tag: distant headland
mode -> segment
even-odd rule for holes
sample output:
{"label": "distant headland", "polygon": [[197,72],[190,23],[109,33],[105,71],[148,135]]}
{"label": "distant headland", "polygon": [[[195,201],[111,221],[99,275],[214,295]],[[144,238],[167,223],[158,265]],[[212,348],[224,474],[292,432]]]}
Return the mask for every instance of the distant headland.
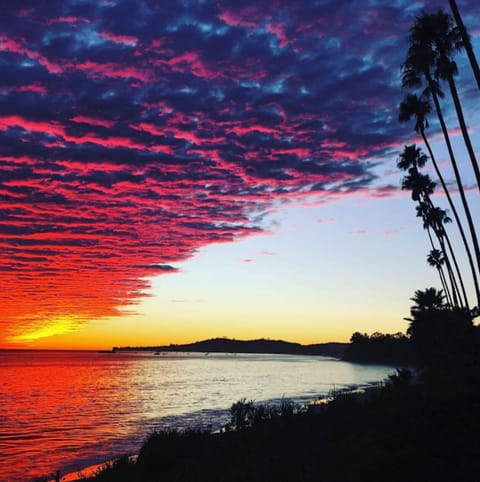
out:
{"label": "distant headland", "polygon": [[225,338],[213,338],[186,344],[174,344],[159,346],[139,346],[113,347],[111,352],[126,351],[142,351],[165,352],[198,352],[221,353],[240,353],[273,354],[311,355],[335,357],[336,358],[342,358],[349,343],[333,342],[307,345],[279,340],[263,339],[245,340],[241,340]]}

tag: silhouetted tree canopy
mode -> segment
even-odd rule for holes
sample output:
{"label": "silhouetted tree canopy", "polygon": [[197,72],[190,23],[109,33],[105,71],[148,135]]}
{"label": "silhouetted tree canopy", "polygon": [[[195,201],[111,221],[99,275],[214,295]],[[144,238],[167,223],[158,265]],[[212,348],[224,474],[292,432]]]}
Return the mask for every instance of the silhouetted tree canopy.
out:
{"label": "silhouetted tree canopy", "polygon": [[393,334],[384,334],[379,332],[375,332],[370,336],[365,333],[356,332],[351,336],[350,343],[345,352],[343,359],[347,361],[368,363],[391,364],[406,364],[410,365],[415,363],[415,356],[409,338],[404,334],[400,332]]}

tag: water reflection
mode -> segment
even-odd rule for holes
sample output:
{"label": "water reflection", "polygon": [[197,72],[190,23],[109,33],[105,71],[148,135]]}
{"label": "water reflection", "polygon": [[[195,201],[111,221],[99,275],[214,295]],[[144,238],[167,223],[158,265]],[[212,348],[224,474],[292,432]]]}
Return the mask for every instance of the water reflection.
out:
{"label": "water reflection", "polygon": [[91,463],[101,463],[115,454],[136,452],[144,436],[154,427],[174,426],[213,425],[220,414],[225,416],[230,405],[242,397],[262,401],[287,397],[298,401],[311,399],[332,389],[384,379],[390,370],[385,367],[368,367],[317,357],[302,357],[279,355],[219,355],[171,354],[164,356],[149,354],[120,353],[114,354],[79,352],[0,352],[0,452],[3,457],[0,461],[0,481],[24,481],[57,469],[75,470]]}

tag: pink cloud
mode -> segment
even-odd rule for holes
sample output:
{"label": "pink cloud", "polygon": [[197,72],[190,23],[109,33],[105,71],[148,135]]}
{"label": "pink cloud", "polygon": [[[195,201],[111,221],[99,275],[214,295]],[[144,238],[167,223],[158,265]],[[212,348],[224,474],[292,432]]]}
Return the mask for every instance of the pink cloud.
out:
{"label": "pink cloud", "polygon": [[134,36],[124,35],[118,35],[110,32],[104,31],[99,33],[100,36],[109,41],[119,44],[121,44],[129,46],[136,46],[137,42],[138,42],[138,38]]}
{"label": "pink cloud", "polygon": [[93,77],[125,78],[125,79],[134,78],[140,80],[145,83],[148,83],[152,78],[150,71],[146,69],[140,69],[136,67],[117,64],[112,62],[103,64],[91,61],[87,61],[75,65],[76,69],[83,70]]}
{"label": "pink cloud", "polygon": [[200,57],[198,53],[193,51],[189,51],[173,57],[167,60],[159,60],[155,63],[159,65],[168,65],[172,71],[182,73],[189,72],[198,77],[211,80],[216,78],[222,75],[221,71],[213,70],[207,67]]}
{"label": "pink cloud", "polygon": [[244,10],[243,14],[235,13],[231,11],[225,10],[219,14],[218,13],[218,18],[224,21],[227,25],[232,26],[241,26],[249,28],[256,28],[258,24],[255,22],[242,17],[248,17],[252,13],[256,13],[256,11],[251,7]]}
{"label": "pink cloud", "polygon": [[52,62],[44,56],[37,52],[29,49],[23,46],[21,42],[11,39],[6,36],[0,35],[0,50],[7,51],[21,55],[23,55],[31,59],[37,61],[41,65],[45,67],[49,73],[55,74],[59,74],[63,72],[63,68],[59,64]]}
{"label": "pink cloud", "polygon": [[51,18],[45,21],[45,24],[49,26],[62,23],[71,24],[76,24],[80,22],[90,23],[90,20],[86,18],[81,17],[67,16],[60,16],[62,17],[55,18]]}
{"label": "pink cloud", "polygon": [[194,144],[200,144],[203,142],[202,141],[194,132],[190,131],[186,131],[176,128],[168,127],[167,131],[172,133],[175,138],[185,140]]}
{"label": "pink cloud", "polygon": [[280,24],[269,23],[267,26],[267,30],[278,38],[280,47],[283,48],[288,44],[288,39],[284,30],[283,26]]}
{"label": "pink cloud", "polygon": [[135,130],[147,132],[153,135],[158,136],[165,136],[165,130],[158,128],[156,125],[148,123],[142,122],[137,125],[130,125],[131,128]]}
{"label": "pink cloud", "polygon": [[259,132],[264,133],[273,134],[278,136],[279,133],[277,129],[267,127],[262,125],[257,125],[243,126],[237,125],[239,126],[234,126],[230,128],[226,129],[226,132],[231,132],[235,134],[240,137],[253,132]]}
{"label": "pink cloud", "polygon": [[31,84],[18,87],[17,90],[20,92],[31,92],[40,94],[44,95],[47,94],[47,90],[45,86],[38,83],[33,83]]}
{"label": "pink cloud", "polygon": [[78,123],[82,123],[89,124],[93,126],[100,126],[108,128],[112,127],[115,123],[114,121],[110,121],[103,119],[89,117],[87,116],[78,115],[72,118],[71,119],[71,120]]}
{"label": "pink cloud", "polygon": [[146,145],[135,142],[129,138],[113,136],[111,137],[101,137],[94,134],[90,134],[79,136],[73,136],[66,133],[65,127],[56,122],[31,121],[18,116],[9,116],[5,117],[0,117],[0,130],[6,130],[11,127],[18,126],[28,131],[44,133],[53,136],[61,137],[65,142],[71,142],[75,144],[81,144],[90,143],[109,148],[128,148],[154,152],[162,152],[168,155],[172,153],[171,147],[157,144],[151,145]]}
{"label": "pink cloud", "polygon": [[65,136],[65,128],[58,123],[54,122],[35,121],[31,121],[20,116],[13,115],[11,116],[0,116],[0,130],[6,130],[11,127],[16,126],[22,127],[24,129],[30,131],[39,132],[43,132],[53,136]]}

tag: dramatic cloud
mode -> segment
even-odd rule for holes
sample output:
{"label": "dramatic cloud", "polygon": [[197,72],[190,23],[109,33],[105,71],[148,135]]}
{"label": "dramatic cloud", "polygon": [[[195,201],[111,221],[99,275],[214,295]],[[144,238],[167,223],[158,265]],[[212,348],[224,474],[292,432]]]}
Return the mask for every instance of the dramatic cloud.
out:
{"label": "dramatic cloud", "polygon": [[405,38],[413,16],[422,8],[409,2],[343,1],[302,2],[264,1],[248,3],[206,0],[202,2],[73,0],[45,2],[3,2],[0,23],[0,302],[0,340],[26,340],[72,330],[91,319],[115,315],[144,296],[149,276],[175,271],[175,263],[190,257],[200,247],[215,242],[227,242],[262,230],[262,216],[273,204],[308,196],[327,197],[371,189],[376,196],[388,195],[390,187],[379,188],[373,169],[398,145],[405,131],[396,122],[399,99],[399,68],[405,49]]}

